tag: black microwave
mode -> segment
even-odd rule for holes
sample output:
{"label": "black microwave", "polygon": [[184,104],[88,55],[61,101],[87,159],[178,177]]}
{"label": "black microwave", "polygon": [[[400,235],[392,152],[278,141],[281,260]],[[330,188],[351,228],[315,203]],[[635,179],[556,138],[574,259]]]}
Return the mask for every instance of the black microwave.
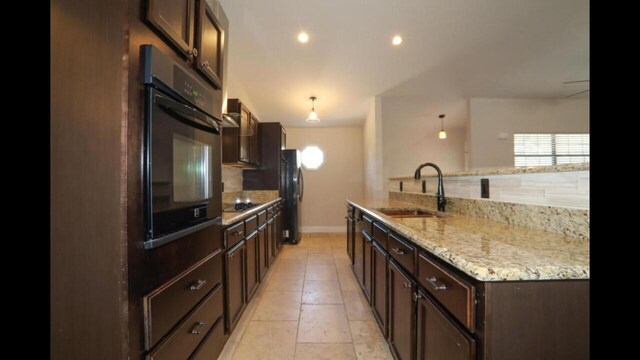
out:
{"label": "black microwave", "polygon": [[189,74],[177,63],[151,45],[144,45],[142,49],[144,65],[145,96],[144,189],[145,228],[146,232],[145,249],[151,249],[212,225],[222,214],[221,190],[221,154],[220,119],[215,118],[210,110],[214,95],[205,84]]}

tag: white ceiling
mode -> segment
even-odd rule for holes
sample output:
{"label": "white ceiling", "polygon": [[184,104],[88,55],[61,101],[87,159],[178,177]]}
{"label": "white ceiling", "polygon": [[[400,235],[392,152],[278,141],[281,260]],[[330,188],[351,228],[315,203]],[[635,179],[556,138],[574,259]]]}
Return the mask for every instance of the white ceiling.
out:
{"label": "white ceiling", "polygon": [[[220,0],[230,22],[228,80],[234,84],[240,84],[262,121],[280,121],[286,126],[309,126],[304,120],[310,111],[309,95],[317,95],[316,110],[322,122],[314,126],[348,126],[362,123],[367,113],[371,96],[407,96],[425,99],[432,107],[433,114],[446,113],[450,125],[464,123],[466,99],[473,97],[495,97],[562,98],[588,88],[589,83],[562,85],[564,81],[589,79],[589,4],[588,0],[343,0]],[[309,33],[310,41],[306,44],[297,43],[296,36],[302,29]],[[405,40],[399,48],[391,46],[391,38],[398,32]],[[240,96],[230,92],[229,97]]]}

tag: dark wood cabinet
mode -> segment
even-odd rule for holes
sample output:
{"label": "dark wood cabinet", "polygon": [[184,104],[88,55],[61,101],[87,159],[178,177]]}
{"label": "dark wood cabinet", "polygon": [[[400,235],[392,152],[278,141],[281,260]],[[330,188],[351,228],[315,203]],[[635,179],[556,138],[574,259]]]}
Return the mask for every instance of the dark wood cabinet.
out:
{"label": "dark wood cabinet", "polygon": [[196,63],[197,67],[207,79],[218,89],[222,90],[223,64],[223,56],[225,44],[225,31],[210,6],[203,0],[197,0],[198,15],[196,24],[195,41],[195,47],[197,49]]}
{"label": "dark wood cabinet", "polygon": [[243,190],[278,190],[281,197],[285,196],[281,175],[284,168],[282,161],[282,156],[283,140],[281,136],[284,130],[280,123],[260,122],[256,122],[258,135],[251,144],[250,148],[252,154],[259,149],[256,155],[251,156],[258,157],[259,169],[243,170]]}
{"label": "dark wood cabinet", "polygon": [[389,330],[388,337],[391,349],[394,354],[396,359],[403,360],[412,360],[414,355],[414,316],[415,308],[413,298],[413,294],[415,285],[412,279],[403,272],[398,264],[391,260],[389,262],[388,280],[389,298]]}
{"label": "dark wood cabinet", "polygon": [[239,142],[239,156],[238,160],[250,164],[250,144],[251,128],[250,124],[251,120],[251,115],[247,108],[244,105],[240,104],[240,115]]}
{"label": "dark wood cabinet", "polygon": [[388,303],[387,299],[388,295],[387,286],[387,278],[388,256],[379,244],[373,242],[371,272],[372,270],[372,275],[373,289],[371,298],[374,309],[374,314],[383,334],[386,336],[388,335]]}
{"label": "dark wood cabinet", "polygon": [[266,252],[267,262],[267,266],[271,266],[272,263],[274,259],[274,246],[273,225],[273,220],[269,220],[267,223],[267,229],[266,234],[267,240],[266,244],[267,248]]}
{"label": "dark wood cabinet", "polygon": [[274,214],[273,228],[274,240],[276,256],[280,250],[282,246],[282,216],[280,211]]}
{"label": "dark wood cabinet", "polygon": [[196,0],[147,0],[147,7],[146,20],[158,31],[177,49],[185,56],[189,59],[193,59],[197,53],[194,49],[196,4]]}
{"label": "dark wood cabinet", "polygon": [[421,291],[417,292],[417,359],[422,360],[438,359],[457,360],[475,360],[475,340],[464,331],[457,326],[453,320],[449,319],[447,315],[441,311],[430,298]]}
{"label": "dark wood cabinet", "polygon": [[260,147],[260,134],[258,125],[259,123],[258,119],[252,114],[251,114],[248,120],[249,120],[249,163],[255,165],[259,167],[260,165],[261,150]]}
{"label": "dark wood cabinet", "polygon": [[[259,166],[260,156],[260,151],[258,139],[258,129],[259,122],[247,107],[238,99],[227,99],[227,112],[236,116],[239,120],[239,127],[229,127],[223,128],[222,139],[222,164],[230,166],[255,169]],[[253,155],[252,152],[252,143],[253,145]]]}
{"label": "dark wood cabinet", "polygon": [[346,245],[347,253],[349,257],[351,265],[352,263],[353,265],[354,257],[354,253],[355,230],[354,221],[352,217],[348,216],[346,218],[347,222]]}
{"label": "dark wood cabinet", "polygon": [[258,268],[260,280],[263,279],[267,271],[268,266],[267,261],[267,228],[266,224],[259,228],[257,242],[258,240]]}
{"label": "dark wood cabinet", "polygon": [[227,251],[226,256],[225,276],[226,292],[226,323],[228,332],[233,330],[244,310],[246,303],[244,279],[245,279],[245,251],[246,245],[243,240],[233,248]]}
{"label": "dark wood cabinet", "polygon": [[354,249],[354,253],[353,270],[357,280],[362,288],[364,289],[364,248],[365,236],[362,232],[358,232],[355,234]]}
{"label": "dark wood cabinet", "polygon": [[374,282],[373,263],[373,243],[371,237],[367,233],[363,233],[364,237],[363,248],[363,288],[367,299],[371,304],[373,301]]}
{"label": "dark wood cabinet", "polygon": [[258,262],[258,248],[257,231],[249,235],[245,240],[246,246],[245,255],[246,253],[245,270],[246,277],[245,284],[246,304],[250,301],[254,294],[258,286],[260,281],[257,262]]}

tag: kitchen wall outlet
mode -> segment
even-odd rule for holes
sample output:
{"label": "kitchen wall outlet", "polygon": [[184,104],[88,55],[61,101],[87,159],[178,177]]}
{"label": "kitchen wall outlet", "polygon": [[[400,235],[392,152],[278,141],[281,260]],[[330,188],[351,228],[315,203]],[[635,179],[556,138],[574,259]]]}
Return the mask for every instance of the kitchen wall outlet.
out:
{"label": "kitchen wall outlet", "polygon": [[481,198],[490,198],[489,183],[489,179],[485,178],[484,178],[482,179],[481,180]]}

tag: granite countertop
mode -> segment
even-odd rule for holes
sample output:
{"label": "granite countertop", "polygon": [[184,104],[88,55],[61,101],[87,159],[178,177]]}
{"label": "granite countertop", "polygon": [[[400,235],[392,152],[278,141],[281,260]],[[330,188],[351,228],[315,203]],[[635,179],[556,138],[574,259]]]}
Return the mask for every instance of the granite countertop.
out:
{"label": "granite countertop", "polygon": [[589,241],[538,230],[531,229],[458,214],[445,213],[444,217],[412,218],[392,218],[375,210],[379,208],[421,208],[414,204],[390,200],[348,200],[346,201],[368,212],[376,219],[410,240],[420,247],[474,278],[482,281],[589,279],[590,274],[589,261]]}
{"label": "granite countertop", "polygon": [[227,212],[223,211],[221,218],[221,225],[225,226],[233,224],[247,217],[257,213],[265,209],[282,199],[279,197],[275,199],[241,212]]}
{"label": "granite countertop", "polygon": [[[519,167],[494,168],[492,169],[478,169],[454,172],[443,173],[443,177],[470,176],[493,175],[506,175],[511,174],[534,173],[564,172],[575,171],[583,171],[590,170],[590,162],[584,163],[543,166]],[[438,175],[427,169],[423,169],[421,176],[423,178],[435,177]],[[392,177],[388,179],[394,181],[401,180],[415,180],[413,176],[401,176],[399,177]]]}

